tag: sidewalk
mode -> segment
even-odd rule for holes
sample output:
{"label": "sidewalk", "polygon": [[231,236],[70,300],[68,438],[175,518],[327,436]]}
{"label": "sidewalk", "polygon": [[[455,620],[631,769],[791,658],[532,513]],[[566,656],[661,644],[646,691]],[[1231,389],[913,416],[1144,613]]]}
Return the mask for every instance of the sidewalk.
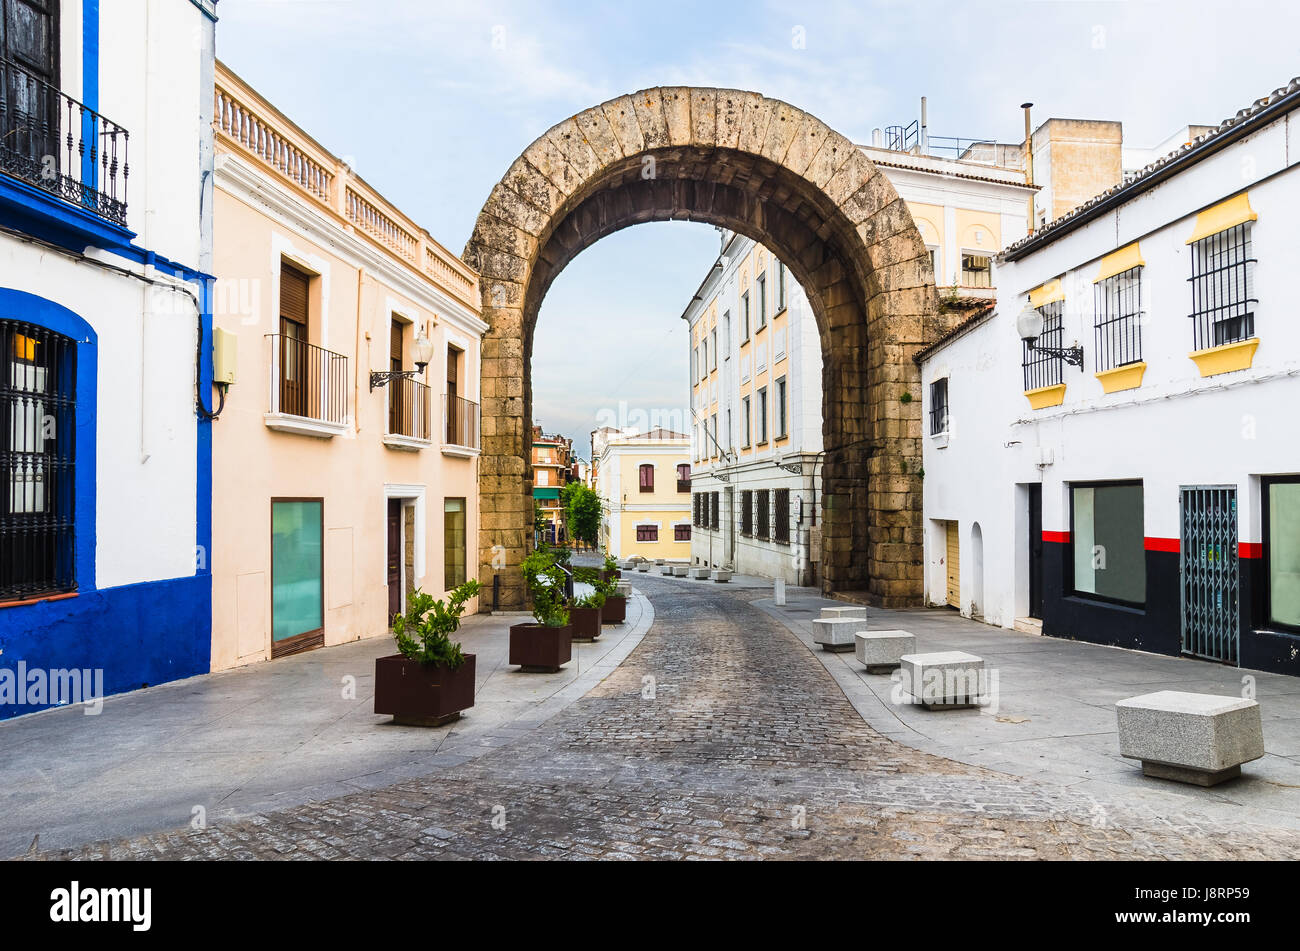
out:
{"label": "sidewalk", "polygon": [[[929,711],[918,705],[892,703],[890,695],[895,681],[888,675],[868,675],[853,653],[828,653],[812,641],[812,623],[823,607],[841,605],[808,588],[787,588],[787,606],[777,608],[770,597],[753,604],[784,623],[826,667],[861,715],[876,730],[901,743],[943,757],[1067,787],[1103,802],[1121,800],[1169,816],[1195,811],[1224,821],[1300,829],[1300,678],[1011,631],[969,620],[948,609],[867,610],[866,630],[903,629],[916,635],[918,651],[964,650],[982,657],[997,677],[997,710]],[[1143,777],[1139,763],[1120,757],[1114,702],[1160,689],[1242,696],[1244,676],[1254,678],[1255,697],[1261,705],[1266,756],[1242,767],[1242,778],[1208,789]]]}
{"label": "sidewalk", "polygon": [[[399,782],[467,761],[514,740],[574,702],[611,673],[642,639],[653,621],[653,609],[645,596],[632,594],[625,624],[606,626],[597,642],[573,644],[573,660],[556,674],[525,674],[508,665],[508,626],[532,615],[504,614],[466,617],[458,636],[467,652],[476,654],[476,705],[447,728],[394,727],[389,716],[373,714],[374,658],[396,652],[387,635],[107,698],[99,716],[87,716],[81,706],[44,711],[0,723],[0,858],[25,853],[39,832],[41,849],[70,847],[98,839],[129,836],[188,825],[202,806],[207,824]],[[353,700],[344,697],[347,678],[355,678]]]}

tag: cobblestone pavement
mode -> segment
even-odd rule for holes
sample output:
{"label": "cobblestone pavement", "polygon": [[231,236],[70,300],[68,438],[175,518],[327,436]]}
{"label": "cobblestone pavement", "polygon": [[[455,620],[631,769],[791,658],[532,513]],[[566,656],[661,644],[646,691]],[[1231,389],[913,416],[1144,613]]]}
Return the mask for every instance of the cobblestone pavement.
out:
{"label": "cobblestone pavement", "polygon": [[1294,858],[1300,855],[1300,835],[1271,829],[1223,825],[1191,817],[1163,817],[918,752],[882,737],[863,722],[815,658],[783,626],[748,604],[766,593],[690,585],[638,575],[634,582],[654,603],[657,618],[649,634],[618,670],[588,695],[509,746],[428,777],[195,831],[185,830],[49,853],[32,852],[31,858],[446,858],[738,858]]}

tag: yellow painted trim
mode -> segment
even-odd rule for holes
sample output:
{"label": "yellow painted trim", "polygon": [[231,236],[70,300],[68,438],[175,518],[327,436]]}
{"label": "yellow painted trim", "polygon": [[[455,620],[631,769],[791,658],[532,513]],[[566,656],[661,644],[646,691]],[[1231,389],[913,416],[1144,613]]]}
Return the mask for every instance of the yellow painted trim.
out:
{"label": "yellow painted trim", "polygon": [[1063,383],[1025,391],[1025,395],[1028,399],[1032,408],[1036,410],[1062,405],[1067,385]]}
{"label": "yellow painted trim", "polygon": [[1061,280],[1057,278],[1049,281],[1029,292],[1031,306],[1036,309],[1051,303],[1065,300],[1065,295]]}
{"label": "yellow painted trim", "polygon": [[1223,373],[1247,369],[1252,366],[1254,355],[1259,344],[1259,338],[1249,339],[1190,353],[1189,357],[1196,363],[1202,377],[1207,377]]}
{"label": "yellow painted trim", "polygon": [[1187,239],[1186,244],[1191,244],[1204,238],[1248,221],[1257,221],[1257,215],[1250,206],[1247,191],[1198,213],[1192,235]]}
{"label": "yellow painted trim", "polygon": [[1105,256],[1101,260],[1098,273],[1093,283],[1098,283],[1108,278],[1145,264],[1137,241]]}
{"label": "yellow painted trim", "polygon": [[1112,393],[1135,388],[1140,386],[1147,364],[1143,361],[1134,363],[1098,372],[1095,375],[1102,385],[1105,393]]}

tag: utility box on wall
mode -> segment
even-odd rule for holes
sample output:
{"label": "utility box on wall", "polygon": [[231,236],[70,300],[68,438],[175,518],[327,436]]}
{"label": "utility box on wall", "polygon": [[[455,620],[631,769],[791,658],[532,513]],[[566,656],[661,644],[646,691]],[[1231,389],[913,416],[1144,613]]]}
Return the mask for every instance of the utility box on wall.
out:
{"label": "utility box on wall", "polygon": [[213,329],[213,382],[217,384],[233,384],[236,378],[237,364],[237,337],[235,333],[218,328]]}

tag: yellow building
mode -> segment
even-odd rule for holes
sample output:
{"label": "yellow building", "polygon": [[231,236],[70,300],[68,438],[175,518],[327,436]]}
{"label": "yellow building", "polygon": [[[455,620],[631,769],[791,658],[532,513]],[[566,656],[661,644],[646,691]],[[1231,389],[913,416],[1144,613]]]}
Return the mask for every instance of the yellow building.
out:
{"label": "yellow building", "polygon": [[660,428],[644,433],[601,430],[593,435],[593,470],[597,473],[595,489],[602,499],[601,543],[606,552],[617,558],[635,557],[685,561],[690,559],[691,537],[690,448],[688,436]]}

